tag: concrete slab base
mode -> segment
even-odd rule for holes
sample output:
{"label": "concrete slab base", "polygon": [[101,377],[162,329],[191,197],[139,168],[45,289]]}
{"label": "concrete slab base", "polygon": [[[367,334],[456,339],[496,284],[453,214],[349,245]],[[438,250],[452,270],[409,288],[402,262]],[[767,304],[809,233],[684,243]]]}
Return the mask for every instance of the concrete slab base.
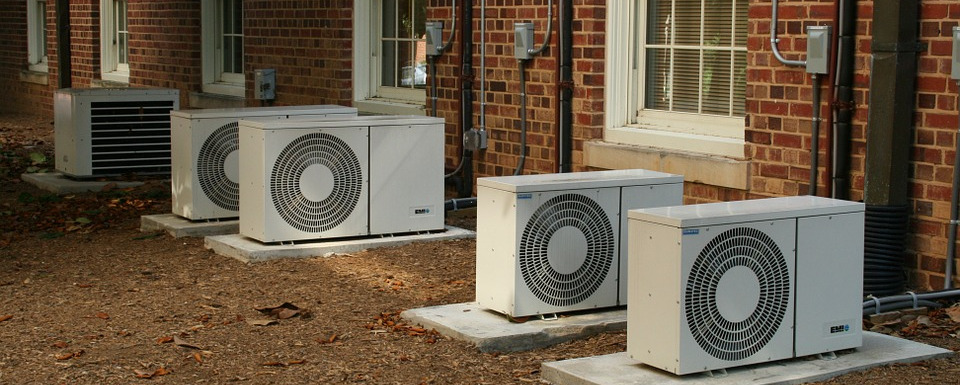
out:
{"label": "concrete slab base", "polygon": [[915,362],[952,355],[952,351],[903,339],[870,332],[864,332],[863,347],[836,355],[837,359],[827,360],[813,356],[728,369],[726,375],[711,377],[707,374],[693,374],[681,377],[641,364],[631,359],[625,352],[593,357],[543,363],[541,370],[543,380],[558,385],[665,385],[676,384],[691,385],[695,384],[728,385],[748,384],[763,385],[798,384],[825,380],[840,375],[887,364]]}
{"label": "concrete slab base", "polygon": [[165,231],[172,236],[176,238],[185,237],[201,237],[217,235],[234,234],[239,233],[239,220],[235,219],[218,221],[192,221],[171,213],[166,214],[146,215],[141,216],[141,221],[140,232],[151,232],[161,230]]}
{"label": "concrete slab base", "polygon": [[274,245],[266,245],[255,240],[236,234],[229,235],[209,236],[205,238],[205,247],[219,254],[237,259],[244,262],[256,262],[282,258],[304,258],[321,256],[333,253],[349,253],[374,248],[402,245],[414,242],[420,242],[446,240],[465,238],[475,238],[475,232],[451,226],[447,226],[443,232],[340,240],[336,239],[306,243]]}
{"label": "concrete slab base", "polygon": [[43,190],[59,195],[88,192],[97,192],[102,191],[104,187],[110,184],[114,184],[119,188],[136,187],[144,184],[142,182],[130,181],[111,181],[89,180],[77,180],[69,178],[60,173],[25,173],[20,176],[22,180]]}
{"label": "concrete slab base", "polygon": [[523,323],[513,323],[505,316],[482,307],[474,302],[436,306],[407,310],[401,313],[402,317],[427,329],[436,329],[441,335],[473,343],[482,352],[504,352],[529,350],[548,346],[608,331],[626,330],[626,309],[620,308],[603,311],[573,313],[553,320],[532,319]]}

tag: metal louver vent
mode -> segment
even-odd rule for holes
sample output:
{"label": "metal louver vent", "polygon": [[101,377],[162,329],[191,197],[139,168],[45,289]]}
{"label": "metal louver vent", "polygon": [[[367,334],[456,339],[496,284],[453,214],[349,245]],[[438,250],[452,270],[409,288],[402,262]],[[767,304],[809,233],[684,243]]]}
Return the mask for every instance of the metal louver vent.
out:
{"label": "metal louver vent", "polygon": [[196,164],[197,177],[203,192],[208,199],[222,209],[235,211],[239,211],[239,187],[238,182],[229,178],[224,166],[228,157],[239,149],[238,122],[231,122],[217,129],[205,140],[200,149]]}
{"label": "metal louver vent", "polygon": [[[783,253],[771,238],[758,229],[740,227],[728,230],[713,238],[701,251],[692,267],[686,284],[684,306],[688,326],[694,338],[702,349],[712,356],[722,360],[735,361],[750,357],[765,346],[781,326],[790,300],[790,274]],[[728,290],[730,286],[747,290]]]}
{"label": "metal louver vent", "polygon": [[[522,278],[529,289],[539,300],[554,306],[569,306],[579,303],[591,296],[606,278],[614,261],[616,248],[613,229],[607,215],[595,201],[581,194],[567,193],[555,197],[542,204],[533,214],[523,231],[519,247],[519,266]],[[578,260],[582,260],[582,264],[570,268],[566,271],[560,271],[551,263],[550,244],[559,238],[572,235],[574,237],[582,237],[585,245],[576,247],[572,257]]]}
{"label": "metal louver vent", "polygon": [[91,156],[92,175],[112,175],[128,173],[169,173],[171,166],[170,153],[171,149],[170,138],[170,112],[174,107],[174,101],[120,101],[116,102],[90,102]]}
{"label": "metal louver vent", "polygon": [[[363,184],[362,168],[355,152],[342,140],[336,136],[324,133],[312,133],[301,136],[289,143],[280,153],[270,175],[270,192],[274,206],[279,214],[290,226],[305,232],[318,232],[327,231],[336,227],[349,217],[358,204]],[[321,166],[332,176],[332,186],[328,187],[329,193],[321,197],[311,191],[304,191],[301,183],[305,173],[312,166]]]}

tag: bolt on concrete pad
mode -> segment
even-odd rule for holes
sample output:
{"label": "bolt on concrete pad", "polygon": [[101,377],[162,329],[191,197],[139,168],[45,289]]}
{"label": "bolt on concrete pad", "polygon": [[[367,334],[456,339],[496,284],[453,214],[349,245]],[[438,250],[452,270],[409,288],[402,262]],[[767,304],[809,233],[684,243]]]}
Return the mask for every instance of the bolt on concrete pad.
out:
{"label": "bolt on concrete pad", "polygon": [[145,215],[141,216],[141,221],[140,232],[165,231],[175,238],[188,237],[201,237],[217,235],[236,234],[239,232],[239,219],[234,219],[214,221],[191,221],[175,214],[170,213],[168,214]]}
{"label": "bolt on concrete pad", "polygon": [[437,330],[441,335],[473,343],[482,352],[506,352],[536,349],[609,331],[626,330],[626,309],[616,308],[601,311],[581,312],[565,315],[553,320],[532,319],[523,323],[510,322],[506,316],[481,307],[475,302],[412,309],[401,312],[402,317],[425,328]]}
{"label": "bolt on concrete pad", "polygon": [[125,188],[143,185],[143,182],[129,181],[112,181],[90,180],[77,180],[69,178],[60,173],[25,173],[20,176],[22,180],[43,190],[59,195],[88,192],[97,192],[101,191],[108,185],[115,184],[117,188]]}
{"label": "bolt on concrete pad", "polygon": [[908,363],[949,356],[953,351],[877,333],[863,332],[863,347],[836,354],[837,358],[828,360],[811,356],[727,369],[727,375],[710,377],[707,373],[678,376],[641,364],[629,357],[626,352],[607,355],[543,363],[541,369],[542,379],[556,385],[669,385],[673,384],[692,385],[696,384],[727,385],[752,384],[757,385],[784,385],[821,381],[844,374],[863,370],[878,366],[896,363]]}
{"label": "bolt on concrete pad", "polygon": [[306,258],[322,256],[337,253],[347,253],[380,247],[397,246],[414,242],[421,242],[447,240],[466,238],[475,238],[475,232],[451,226],[447,226],[443,232],[378,237],[342,239],[332,239],[309,242],[300,242],[293,244],[264,244],[252,239],[236,234],[205,237],[204,241],[205,247],[221,255],[231,257],[247,263],[264,261],[282,258]]}

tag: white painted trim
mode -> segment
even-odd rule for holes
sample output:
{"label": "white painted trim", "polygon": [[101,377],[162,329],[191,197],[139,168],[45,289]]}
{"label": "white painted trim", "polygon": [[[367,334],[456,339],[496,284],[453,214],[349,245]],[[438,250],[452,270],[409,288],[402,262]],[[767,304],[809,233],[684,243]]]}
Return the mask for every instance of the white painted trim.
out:
{"label": "white painted trim", "polygon": [[640,1],[613,1],[607,3],[605,81],[605,100],[604,141],[608,142],[673,151],[690,152],[736,159],[744,158],[745,126],[744,117],[733,117],[647,110],[642,110],[644,93],[643,65],[646,61],[645,52],[640,43],[646,39],[646,0]]}
{"label": "white painted trim", "polygon": [[354,0],[354,8],[353,71],[353,97],[355,102],[371,101],[371,106],[382,106],[384,102],[394,105],[398,103],[405,104],[418,111],[423,111],[426,101],[426,89],[410,89],[395,87],[380,87],[379,54],[380,18],[381,0]]}
{"label": "white painted trim", "polygon": [[394,101],[379,99],[366,99],[368,100],[355,101],[354,106],[362,113],[376,114],[393,115],[414,115],[423,116],[426,114],[424,104],[417,105],[399,101]]}
{"label": "white painted trim", "polygon": [[[38,47],[41,43],[38,38],[39,33],[41,28],[46,29],[46,11],[42,17],[43,22],[42,25],[38,25],[37,20],[37,5],[38,0],[26,0],[27,8],[27,16],[28,64],[28,70],[35,72],[48,72],[48,68],[47,51],[46,47]],[[48,9],[50,5],[49,2],[46,4]],[[51,31],[47,30],[48,36]]]}
{"label": "white painted trim", "polygon": [[219,74],[218,53],[217,43],[219,38],[218,17],[219,8],[217,0],[201,0],[201,38],[202,80],[202,92],[216,94],[239,97],[245,97],[245,74]]}
{"label": "white painted trim", "polygon": [[116,10],[114,6],[114,0],[100,0],[100,46],[101,68],[101,79],[107,81],[121,83],[129,83],[129,64],[118,64],[118,56],[113,47],[114,45],[113,38],[116,27]]}

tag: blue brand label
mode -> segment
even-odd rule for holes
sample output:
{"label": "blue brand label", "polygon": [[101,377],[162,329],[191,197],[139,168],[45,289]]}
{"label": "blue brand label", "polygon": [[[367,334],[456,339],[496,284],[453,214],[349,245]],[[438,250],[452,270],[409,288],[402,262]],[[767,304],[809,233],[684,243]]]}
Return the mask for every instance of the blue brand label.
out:
{"label": "blue brand label", "polygon": [[699,234],[700,230],[698,229],[683,229],[682,232],[683,235],[695,235]]}
{"label": "blue brand label", "polygon": [[517,195],[517,199],[532,199],[532,194],[528,193],[522,193],[524,194],[519,194]]}

